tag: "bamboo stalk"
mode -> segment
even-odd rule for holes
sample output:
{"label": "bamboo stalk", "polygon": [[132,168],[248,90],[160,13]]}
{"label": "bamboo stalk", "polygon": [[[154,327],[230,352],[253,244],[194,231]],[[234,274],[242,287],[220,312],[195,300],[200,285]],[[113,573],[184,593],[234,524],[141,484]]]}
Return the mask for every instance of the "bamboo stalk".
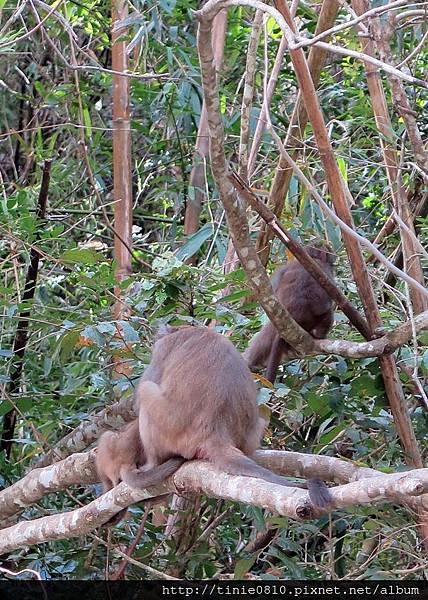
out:
{"label": "bamboo stalk", "polygon": [[[114,210],[114,229],[117,234],[114,238],[114,254],[116,265],[115,277],[119,285],[115,288],[115,293],[118,299],[114,307],[114,319],[119,320],[126,320],[129,315],[129,309],[121,299],[120,283],[126,279],[132,272],[131,264],[133,207],[132,200],[132,181],[130,112],[129,89],[129,78],[117,73],[126,73],[128,69],[128,60],[124,31],[115,29],[115,24],[126,19],[128,15],[128,5],[126,0],[113,0],[112,7],[112,69],[116,72],[113,76],[113,178]],[[118,356],[114,363],[114,373],[118,376],[129,373],[129,364],[122,362]],[[117,337],[122,338],[121,332],[118,328]]]}
{"label": "bamboo stalk", "polygon": [[[343,181],[330,142],[314,86],[304,54],[301,49],[290,50],[290,55],[299,83],[304,103],[311,123],[321,159],[323,164],[329,190],[336,212],[340,219],[353,229],[353,221],[347,201]],[[379,358],[386,391],[399,435],[404,451],[407,463],[413,466],[422,467],[422,461],[416,438],[413,430],[394,358],[389,356]],[[343,232],[343,237],[353,274],[365,312],[367,320],[373,333],[382,323],[365,262],[360,247],[349,233]],[[292,31],[296,34],[297,32],[287,4],[284,0],[276,0],[276,6]]]}
{"label": "bamboo stalk", "polygon": [[[190,176],[190,185],[193,189],[193,198],[188,197],[186,201],[186,207],[184,221],[184,231],[185,235],[192,235],[198,231],[200,223],[200,216],[205,198],[206,182],[206,164],[209,158],[209,139],[208,126],[205,102],[203,102],[202,107],[194,152],[192,170]],[[227,10],[222,10],[216,16],[213,22],[213,45],[216,69],[220,70],[222,64],[227,21]],[[188,262],[195,263],[196,257],[189,257]]]}
{"label": "bamboo stalk", "polygon": [[[293,173],[287,162],[281,156],[276,169],[267,204],[277,217],[281,216],[285,199]],[[290,122],[286,138],[284,144],[286,148],[295,150],[291,155],[296,161],[301,151],[297,148],[302,142],[304,131],[308,121],[306,109],[300,93],[299,93]],[[321,9],[316,29],[315,36],[332,27],[337,16],[338,4],[337,0],[324,0]],[[324,66],[327,54],[326,50],[313,46],[309,53],[308,64],[314,87],[318,86],[322,70]],[[262,265],[266,266],[269,258],[270,244],[273,234],[265,224],[261,223],[256,245]]]}
{"label": "bamboo stalk", "polygon": [[[373,108],[374,117],[379,134],[379,139],[384,159],[385,167],[394,207],[410,231],[415,236],[414,226],[406,193],[399,174],[399,161],[397,149],[394,142],[393,130],[382,83],[378,69],[371,64],[365,61],[365,68],[367,75],[367,83]],[[403,250],[408,273],[417,281],[423,285],[424,279],[418,251],[411,234],[409,235],[405,230],[400,229]],[[412,288],[410,292],[414,313],[419,314],[427,309],[427,299],[417,290]],[[375,44],[369,36],[361,37],[362,48],[365,54],[375,57],[376,53]],[[365,13],[369,8],[368,0],[352,0],[352,5],[357,15]]]}

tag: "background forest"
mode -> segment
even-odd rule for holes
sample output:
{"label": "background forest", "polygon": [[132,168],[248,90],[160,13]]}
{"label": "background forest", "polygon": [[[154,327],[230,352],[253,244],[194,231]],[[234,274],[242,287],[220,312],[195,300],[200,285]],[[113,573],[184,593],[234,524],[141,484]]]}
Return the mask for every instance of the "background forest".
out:
{"label": "background forest", "polygon": [[[202,578],[255,576],[294,579],[419,579],[427,576],[427,521],[428,509],[427,438],[428,315],[423,271],[426,267],[428,154],[424,140],[428,127],[427,2],[293,1],[290,17],[282,0],[275,7],[295,27],[292,52],[272,12],[263,14],[261,2],[223,3],[212,23],[214,0],[205,5],[213,39],[224,140],[215,120],[214,89],[204,82],[214,146],[211,161],[197,41],[197,3],[186,0],[137,1],[56,0],[51,6],[41,0],[0,0],[0,416],[2,423],[0,462],[0,528],[13,528],[19,516],[21,530],[0,530],[1,567],[11,570],[32,569],[45,578]],[[242,252],[244,221],[267,274],[291,257],[285,246],[249,205],[252,195],[270,206],[287,232],[303,244],[327,240],[336,257],[336,282],[346,299],[364,315],[369,339],[410,326],[388,354],[351,350],[365,339],[338,307],[330,339],[344,341],[339,351],[328,345],[285,362],[274,386],[259,376],[259,402],[271,415],[263,447],[335,457],[387,474],[420,467],[418,512],[391,499],[386,492],[368,504],[361,498],[311,520],[301,522],[254,504],[204,495],[155,507],[142,503],[131,506],[130,517],[115,528],[87,530],[55,538],[42,536],[35,520],[30,536],[27,521],[60,514],[90,503],[101,491],[78,457],[47,483],[33,467],[43,467],[93,446],[104,426],[115,428],[131,418],[131,392],[149,361],[154,335],[159,323],[212,325],[243,351],[264,322],[268,290],[255,286]],[[281,141],[313,188],[346,223],[351,213],[356,232],[377,246],[390,263],[381,262],[326,214],[298,172],[286,167]],[[231,166],[248,185],[245,211],[232,213],[233,188],[222,171],[222,149]],[[309,53],[310,78],[315,84],[321,111],[310,105],[305,69],[297,62]],[[322,46],[309,43],[323,18],[323,30],[335,29]],[[6,496],[7,488],[25,476],[33,478]],[[406,282],[389,268],[391,262],[412,278]],[[372,18],[357,18],[372,8]]]}

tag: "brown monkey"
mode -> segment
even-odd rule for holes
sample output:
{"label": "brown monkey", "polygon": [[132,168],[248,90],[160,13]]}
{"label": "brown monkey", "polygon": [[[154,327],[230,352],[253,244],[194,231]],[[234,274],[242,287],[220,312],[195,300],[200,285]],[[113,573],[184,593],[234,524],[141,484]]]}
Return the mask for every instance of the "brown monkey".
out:
{"label": "brown monkey", "polygon": [[123,480],[123,473],[144,464],[145,458],[140,436],[139,433],[138,421],[137,419],[132,422],[127,424],[118,431],[107,431],[100,437],[97,449],[96,460],[96,467],[99,478],[103,485],[103,493],[107,492]]}
{"label": "brown monkey", "polygon": [[[139,431],[139,423],[137,418],[117,431],[107,431],[100,438],[98,445],[96,457],[96,467],[99,478],[103,485],[103,493],[108,491],[124,480],[125,475],[131,476],[140,466],[145,464],[146,459]],[[167,462],[154,472],[146,471],[147,487],[158,484],[174,473],[185,460],[177,458]],[[106,524],[111,525],[117,524],[124,516],[128,510],[124,509],[111,518]]]}
{"label": "brown monkey", "polygon": [[[146,459],[140,469],[123,472],[123,480],[134,487],[143,488],[149,485],[147,481],[157,469],[161,469],[179,457],[187,459],[208,459],[230,474],[258,477],[270,482],[293,487],[306,487],[306,485],[293,483],[256,464],[251,457],[259,446],[266,423],[259,415],[256,399],[258,390],[243,358],[228,339],[209,329],[198,327],[182,327],[167,331],[155,344],[151,361],[136,391],[136,399],[139,416],[140,435]],[[323,507],[331,500],[328,489],[322,481],[311,480],[308,487],[311,499],[316,506]]]}
{"label": "brown monkey", "polygon": [[[333,302],[327,293],[296,259],[293,259],[277,270],[272,279],[272,286],[279,300],[299,325],[317,339],[324,338],[333,325]],[[273,324],[268,322],[255,337],[244,355],[250,368],[257,366],[267,366],[266,377],[270,382],[274,383],[279,364],[290,347],[279,335]],[[334,274],[334,255],[323,249],[307,245],[306,250],[311,257],[317,260],[325,272],[333,278]]]}

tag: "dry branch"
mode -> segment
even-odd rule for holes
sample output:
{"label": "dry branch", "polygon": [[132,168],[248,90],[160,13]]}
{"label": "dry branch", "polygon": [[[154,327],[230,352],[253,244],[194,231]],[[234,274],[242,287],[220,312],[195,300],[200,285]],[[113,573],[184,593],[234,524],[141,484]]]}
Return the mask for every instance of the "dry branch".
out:
{"label": "dry branch", "polygon": [[[309,518],[315,516],[306,491],[295,488],[287,488],[252,478],[228,475],[211,464],[199,461],[192,461],[184,465],[161,486],[142,491],[134,490],[122,483],[112,490],[85,506],[69,512],[18,523],[0,531],[0,554],[4,554],[14,549],[43,542],[80,536],[101,525],[122,509],[132,504],[169,492],[196,492],[219,498],[252,504],[294,519]],[[362,469],[365,479],[330,489],[333,499],[331,509],[376,502],[387,499],[402,503],[412,502],[424,507],[428,500],[428,469],[388,475],[374,476],[371,469]],[[64,461],[62,465],[58,464],[40,471],[37,476],[42,479],[47,473],[51,476],[62,474],[64,488],[72,478],[64,467],[68,463]],[[329,457],[316,456],[310,457],[314,468],[325,460],[343,462]],[[93,457],[88,453],[86,457],[87,479],[93,467]],[[305,471],[309,471],[308,460],[304,455],[298,455]],[[85,455],[75,457],[76,463],[85,464]],[[356,475],[355,465],[350,465],[349,474]],[[271,450],[265,464],[273,461]],[[295,453],[281,453],[281,458],[286,461],[286,456]]]}
{"label": "dry branch", "polygon": [[[206,192],[206,166],[209,156],[209,149],[207,117],[205,104],[203,101],[193,157],[193,162],[189,184],[193,189],[193,197],[187,197],[184,224],[184,231],[185,235],[192,235],[198,231],[200,223],[200,216],[205,198]],[[223,59],[224,44],[227,21],[227,10],[218,13],[213,23],[213,35],[214,53],[216,68],[219,72]],[[189,257],[189,262],[195,262],[196,257]]]}
{"label": "dry branch", "polygon": [[238,157],[239,155],[239,173],[245,180],[252,171],[252,161],[248,157],[250,130],[250,121],[252,104],[254,93],[254,83],[257,61],[257,51],[263,18],[263,11],[256,11],[254,18],[247,52],[244,87],[242,99],[240,137]]}
{"label": "dry branch", "polygon": [[[399,158],[394,133],[380,74],[372,64],[366,63],[365,68],[367,75],[367,83],[373,108],[373,113],[378,131],[388,180],[395,209],[403,219],[414,237],[414,227],[407,196],[402,180],[399,168]],[[406,272],[422,285],[424,280],[419,256],[412,235],[408,234],[400,227],[403,251],[405,256]],[[410,293],[415,314],[423,312],[427,307],[427,298],[422,295],[419,290],[411,288]],[[362,37],[361,43],[365,53],[371,56],[375,56],[375,45],[370,37]],[[369,5],[367,0],[352,0],[352,5],[357,15],[367,12]],[[380,25],[376,25],[378,18],[372,20],[371,24],[379,33]],[[392,80],[401,86],[401,82],[390,76]],[[379,40],[378,44],[384,46],[387,42]],[[386,35],[384,31],[384,39]]]}
{"label": "dry branch", "polygon": [[109,429],[118,429],[125,423],[130,421],[136,417],[133,395],[131,394],[122,398],[120,401],[109,406],[97,413],[89,417],[61,439],[47,452],[38,459],[35,463],[35,467],[44,467],[65,458],[74,452],[78,452],[84,450],[98,439],[101,433]]}
{"label": "dry branch", "polygon": [[[20,512],[35,503],[47,494],[66,489],[75,484],[85,484],[94,483],[98,480],[95,468],[95,449],[85,453],[76,453],[50,466],[34,469],[17,482],[0,492],[0,514],[2,519],[9,517]],[[322,477],[332,481],[337,477],[337,481],[344,482],[360,478],[357,474],[367,476],[371,473],[378,474],[376,471],[359,468],[350,463],[327,457],[290,452],[268,451],[261,450],[256,453],[256,460],[261,464],[286,475],[299,476],[316,476],[318,471],[322,472]]]}
{"label": "dry branch", "polygon": [[[298,351],[306,352],[311,350],[315,340],[293,320],[288,312],[276,299],[269,279],[259,259],[251,242],[245,212],[240,205],[235,191],[231,183],[228,179],[228,169],[224,153],[224,136],[217,87],[216,73],[214,67],[211,41],[212,23],[211,19],[202,19],[198,31],[198,48],[201,66],[204,97],[207,109],[210,137],[210,143],[211,165],[214,179],[227,216],[229,227],[235,248],[251,286],[268,316],[283,338]],[[197,14],[201,19],[201,10]]]}
{"label": "dry branch", "polygon": [[[130,120],[130,83],[128,78],[115,74],[113,78],[112,114],[113,136],[113,179],[114,209],[114,257],[116,262],[115,277],[117,284],[115,288],[116,301],[113,310],[115,321],[126,320],[129,316],[129,308],[122,299],[122,292],[120,284],[132,274],[132,226],[133,218],[131,135]],[[126,20],[128,16],[128,4],[126,0],[112,0],[112,69],[121,73],[127,72],[128,66],[127,42],[122,32],[117,30],[116,25]],[[130,366],[118,356],[114,356],[113,367],[113,374],[117,377],[124,375],[130,375]],[[127,347],[120,326],[116,324],[117,332],[115,337],[122,340],[124,349]]]}

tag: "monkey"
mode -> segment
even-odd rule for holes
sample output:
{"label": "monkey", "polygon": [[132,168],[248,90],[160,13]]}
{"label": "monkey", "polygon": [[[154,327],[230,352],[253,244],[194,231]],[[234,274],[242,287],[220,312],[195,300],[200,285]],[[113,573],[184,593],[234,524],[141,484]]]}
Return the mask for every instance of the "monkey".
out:
{"label": "monkey", "polygon": [[[298,324],[315,338],[320,339],[324,338],[333,325],[333,302],[327,293],[296,259],[293,259],[274,273],[272,280],[272,286],[279,300]],[[266,378],[274,384],[279,365],[291,346],[281,338],[273,324],[269,321],[257,334],[244,354],[246,360],[250,368],[257,366],[266,366]],[[316,259],[324,271],[334,279],[334,255],[323,248],[317,248],[313,246],[306,246],[305,249],[312,258]]]}
{"label": "monkey", "polygon": [[136,419],[117,431],[107,431],[101,435],[98,444],[95,462],[98,476],[103,485],[103,492],[105,493],[117,485],[122,480],[124,471],[137,467],[145,462],[144,452],[139,434],[138,420]]}
{"label": "monkey", "polygon": [[164,331],[154,345],[151,361],[139,383],[136,392],[136,408],[138,412],[140,438],[146,459],[139,469],[125,470],[122,475],[124,481],[135,488],[145,488],[156,470],[164,468],[178,457],[188,460],[203,459],[210,461],[229,474],[256,477],[269,482],[292,487],[307,488],[312,502],[317,508],[324,508],[331,500],[326,483],[313,479],[304,484],[294,483],[258,465],[251,457],[259,446],[266,424],[259,414],[257,403],[257,388],[250,371],[242,356],[228,339],[212,330],[202,327],[185,326]]}
{"label": "monkey", "polygon": [[[124,473],[131,477],[133,472],[146,462],[146,458],[139,431],[139,423],[137,418],[117,431],[108,431],[102,434],[99,440],[96,456],[96,468],[99,479],[103,485],[103,493],[107,492],[124,480]],[[178,458],[162,465],[163,467],[150,475],[151,471],[147,471],[147,488],[151,485],[157,485],[174,473],[184,460]],[[105,525],[109,526],[118,524],[126,514],[126,508],[112,517]]]}

